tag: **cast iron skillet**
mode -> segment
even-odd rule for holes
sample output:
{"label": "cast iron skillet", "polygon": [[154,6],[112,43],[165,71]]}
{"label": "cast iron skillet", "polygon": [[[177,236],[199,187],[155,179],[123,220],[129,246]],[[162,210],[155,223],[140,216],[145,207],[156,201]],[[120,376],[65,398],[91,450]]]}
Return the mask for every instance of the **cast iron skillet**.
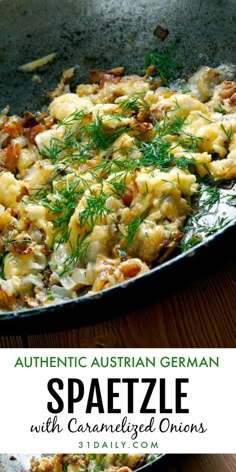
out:
{"label": "cast iron skillet", "polygon": [[[119,2],[111,0],[0,0],[0,110],[9,103],[12,113],[22,114],[25,110],[36,111],[48,102],[44,93],[55,88],[62,71],[74,65],[78,65],[77,81],[88,81],[88,70],[94,68],[108,69],[124,64],[127,73],[139,72],[143,64],[145,53],[155,50],[160,50],[175,42],[177,47],[177,54],[186,72],[194,71],[201,65],[209,65],[216,66],[222,63],[236,63],[236,51],[234,47],[236,37],[235,24],[235,0],[220,1],[182,0],[123,0]],[[152,297],[160,296],[177,284],[186,283],[191,275],[195,275],[208,265],[218,262],[222,251],[222,258],[227,258],[225,248],[232,244],[235,233],[235,225],[233,221],[220,232],[206,240],[196,248],[184,254],[180,254],[141,277],[91,296],[85,296],[75,300],[43,308],[6,313],[0,316],[0,327],[1,333],[40,331],[85,324],[101,318],[108,318],[150,301]],[[54,63],[44,67],[38,72],[41,82],[32,80],[32,74],[27,74],[19,71],[17,66],[53,52],[57,52],[57,59]],[[164,44],[153,33],[158,23],[169,32]]]}
{"label": "cast iron skillet", "polygon": [[[0,472],[22,472],[22,470],[30,472],[30,461],[32,454],[0,454]],[[152,461],[149,462],[136,469],[136,472],[151,472],[153,468],[160,460],[164,458],[164,454],[159,454],[155,459],[154,455]],[[51,454],[42,454],[41,456],[48,456]],[[41,458],[39,455],[36,455],[37,460]]]}

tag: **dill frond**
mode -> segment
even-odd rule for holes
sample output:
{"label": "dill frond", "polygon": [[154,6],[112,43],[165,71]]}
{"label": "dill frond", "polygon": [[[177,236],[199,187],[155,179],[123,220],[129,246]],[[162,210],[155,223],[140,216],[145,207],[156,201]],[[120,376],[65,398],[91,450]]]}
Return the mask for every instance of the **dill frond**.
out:
{"label": "dill frond", "polygon": [[231,125],[227,130],[225,127],[223,123],[220,126],[223,131],[224,132],[226,136],[228,141],[230,142],[232,138],[232,136],[233,130]]}
{"label": "dill frond", "polygon": [[90,196],[86,198],[86,205],[84,209],[79,214],[78,219],[81,227],[88,226],[91,231],[94,227],[98,218],[106,215],[112,212],[106,205],[107,198],[110,196],[103,192],[103,189],[101,189],[98,195],[92,193]]}
{"label": "dill frond", "polygon": [[176,50],[176,44],[172,44],[168,49],[162,52],[151,52],[145,55],[144,68],[145,71],[151,65],[155,66],[155,70],[162,80],[164,85],[168,86],[171,79],[176,78],[177,72],[178,67],[179,69],[179,65],[174,59],[174,54]]}
{"label": "dill frond", "polygon": [[132,219],[128,224],[126,230],[126,245],[129,246],[132,242],[140,226],[144,220],[145,216],[144,212],[137,217]]}
{"label": "dill frond", "polygon": [[140,165],[146,167],[154,166],[159,168],[163,170],[168,169],[173,161],[173,157],[170,153],[170,149],[171,145],[168,141],[164,141],[155,137],[154,139],[147,143],[142,142],[140,149],[142,153],[142,157],[140,159]]}

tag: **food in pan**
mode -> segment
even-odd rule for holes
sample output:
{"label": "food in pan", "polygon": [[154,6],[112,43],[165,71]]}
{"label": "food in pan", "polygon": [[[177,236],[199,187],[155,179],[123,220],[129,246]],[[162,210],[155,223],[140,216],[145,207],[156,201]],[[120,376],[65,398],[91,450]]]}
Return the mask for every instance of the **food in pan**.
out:
{"label": "food in pan", "polygon": [[[63,74],[62,80],[51,96],[52,100],[47,111],[34,114],[26,110],[23,118],[2,113],[0,117],[0,306],[2,311],[44,306],[94,293],[141,275],[168,258],[176,247],[188,248],[227,223],[227,218],[219,218],[212,228],[193,230],[187,241],[185,235],[187,217],[194,217],[193,200],[201,199],[201,211],[219,198],[219,183],[231,181],[236,177],[236,84],[233,80],[234,67],[225,65],[217,68],[203,67],[188,80],[180,80],[167,84],[164,74],[154,75],[155,65],[149,64],[144,76],[135,75],[125,76],[122,67],[106,72],[98,70],[90,72],[90,84],[79,84],[74,93],[70,93],[68,84],[73,73],[73,68]],[[226,204],[235,205],[235,194],[229,192]]]}
{"label": "food in pan", "polygon": [[38,59],[31,62],[29,62],[20,66],[19,67],[18,69],[23,72],[32,72],[42,67],[46,64],[50,63],[55,60],[55,59],[57,55],[56,53],[51,53],[51,54],[44,56]]}
{"label": "food in pan", "polygon": [[147,458],[147,455],[133,454],[134,455],[124,454],[56,454],[56,455],[43,458],[37,460],[33,457],[31,461],[31,466],[32,472],[130,472],[141,466]]}

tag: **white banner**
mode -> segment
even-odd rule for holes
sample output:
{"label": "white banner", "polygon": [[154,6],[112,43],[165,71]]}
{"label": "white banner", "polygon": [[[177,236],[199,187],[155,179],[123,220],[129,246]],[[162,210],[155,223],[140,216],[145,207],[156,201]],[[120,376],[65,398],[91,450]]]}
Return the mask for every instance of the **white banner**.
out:
{"label": "white banner", "polygon": [[204,349],[41,349],[0,349],[0,362],[1,385],[0,394],[0,453],[32,453],[61,453],[190,453],[236,453],[235,427],[236,423],[236,382],[235,378],[236,350]]}

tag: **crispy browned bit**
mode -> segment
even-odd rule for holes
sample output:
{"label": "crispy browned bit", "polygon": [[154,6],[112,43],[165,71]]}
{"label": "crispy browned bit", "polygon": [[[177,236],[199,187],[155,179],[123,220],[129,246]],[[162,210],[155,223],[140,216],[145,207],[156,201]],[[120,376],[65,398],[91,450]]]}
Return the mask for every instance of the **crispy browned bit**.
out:
{"label": "crispy browned bit", "polygon": [[3,254],[5,250],[5,245],[2,239],[0,239],[0,254]]}
{"label": "crispy browned bit", "polygon": [[119,472],[131,472],[131,469],[127,466],[122,466],[124,467],[120,467]]}
{"label": "crispy browned bit", "polygon": [[35,138],[38,134],[47,129],[47,126],[43,124],[37,124],[37,125],[30,128],[25,131],[25,134],[29,140],[31,144],[35,144]]}
{"label": "crispy browned bit", "polygon": [[37,113],[36,117],[37,121],[37,123],[40,123],[43,119],[43,121],[48,117],[48,113],[44,111],[40,111],[42,112]]}
{"label": "crispy browned bit", "polygon": [[147,67],[144,78],[147,79],[149,78],[154,71],[155,69],[155,65],[151,65]]}
{"label": "crispy browned bit", "polygon": [[144,141],[150,137],[149,135],[152,130],[152,125],[146,122],[141,122],[134,118],[134,120],[133,131],[129,134],[134,135],[142,136],[141,137],[143,141],[144,139]]}
{"label": "crispy browned bit", "polygon": [[100,82],[100,88],[103,88],[106,83],[114,83],[112,84],[118,83],[121,79],[121,77],[120,76],[116,76],[111,74],[105,73],[102,78]]}
{"label": "crispy browned bit", "polygon": [[9,460],[13,461],[16,460],[17,460],[15,456],[14,458],[13,454],[12,456],[10,456]]}
{"label": "crispy browned bit", "polygon": [[38,123],[36,116],[32,113],[28,111],[27,110],[24,114],[24,119],[23,117],[22,124],[23,128],[31,128],[37,125]]}
{"label": "crispy browned bit", "polygon": [[108,71],[108,72],[106,73],[111,74],[115,76],[120,76],[124,75],[124,67],[116,67],[118,68],[114,68]]}
{"label": "crispy browned bit", "polygon": [[26,240],[22,241],[17,241],[16,239],[11,245],[9,249],[10,252],[15,252],[19,254],[27,255],[31,253],[32,253],[31,240],[27,241]]}
{"label": "crispy browned bit", "polygon": [[236,104],[236,91],[230,98],[229,102],[231,106],[235,106]]}
{"label": "crispy browned bit", "polygon": [[123,196],[122,197],[123,203],[127,206],[129,207],[131,205],[134,195],[133,191],[128,189],[127,190]]}
{"label": "crispy browned bit", "polygon": [[115,83],[119,82],[121,78],[122,73],[121,69],[124,69],[122,68],[117,68],[109,71],[97,70],[90,70],[89,76],[89,80],[91,84],[97,83],[102,88],[106,82]]}
{"label": "crispy browned bit", "polygon": [[2,132],[8,134],[13,138],[15,138],[21,135],[23,130],[21,122],[17,121],[9,121],[8,119],[4,126]]}
{"label": "crispy browned bit", "polygon": [[60,81],[54,90],[54,91],[49,92],[47,93],[47,97],[51,100],[55,99],[54,98],[59,96],[63,94],[63,93],[70,92],[70,84],[74,76],[77,69],[76,65],[75,67],[72,67],[63,72],[62,76]]}
{"label": "crispy browned bit", "polygon": [[14,310],[16,307],[16,297],[12,295],[13,296],[8,295],[7,292],[2,289],[0,289],[0,307],[5,308],[9,308],[10,310]]}
{"label": "crispy browned bit", "polygon": [[157,37],[162,41],[164,41],[168,35],[169,34],[169,30],[164,28],[160,25],[158,24],[155,29],[153,33],[153,35]]}
{"label": "crispy browned bit", "polygon": [[28,195],[28,190],[26,186],[23,186],[21,190],[19,195],[18,196],[16,200],[17,202],[20,201],[21,201],[22,197],[26,195]]}
{"label": "crispy browned bit", "polygon": [[57,123],[57,122],[56,118],[55,118],[51,116],[45,116],[43,122],[44,120],[44,123],[47,128],[51,128],[53,125]]}
{"label": "crispy browned bit", "polygon": [[4,149],[5,150],[0,150],[0,171],[4,170],[6,167],[5,168],[6,154],[6,150]]}
{"label": "crispy browned bit", "polygon": [[236,82],[230,81],[224,81],[222,84],[222,90],[221,90],[219,95],[222,100],[229,99],[229,103],[231,106],[235,106],[236,104]]}
{"label": "crispy browned bit", "polygon": [[1,145],[2,149],[4,149],[10,144],[11,140],[11,136],[9,135],[7,135],[7,136],[3,141]]}
{"label": "crispy browned bit", "polygon": [[16,165],[19,157],[20,155],[21,147],[19,143],[16,143],[12,144],[6,149],[5,168],[12,172],[16,169]]}
{"label": "crispy browned bit", "polygon": [[140,265],[136,262],[131,260],[127,260],[127,261],[122,262],[120,266],[120,269],[124,277],[134,277],[139,273],[141,269]]}
{"label": "crispy browned bit", "polygon": [[90,70],[89,73],[89,81],[91,84],[98,83],[102,80],[101,79],[105,73],[105,71],[101,70]]}
{"label": "crispy browned bit", "polygon": [[45,288],[49,288],[51,284],[50,283],[50,277],[52,273],[51,269],[48,266],[43,272],[43,278],[42,278]]}

